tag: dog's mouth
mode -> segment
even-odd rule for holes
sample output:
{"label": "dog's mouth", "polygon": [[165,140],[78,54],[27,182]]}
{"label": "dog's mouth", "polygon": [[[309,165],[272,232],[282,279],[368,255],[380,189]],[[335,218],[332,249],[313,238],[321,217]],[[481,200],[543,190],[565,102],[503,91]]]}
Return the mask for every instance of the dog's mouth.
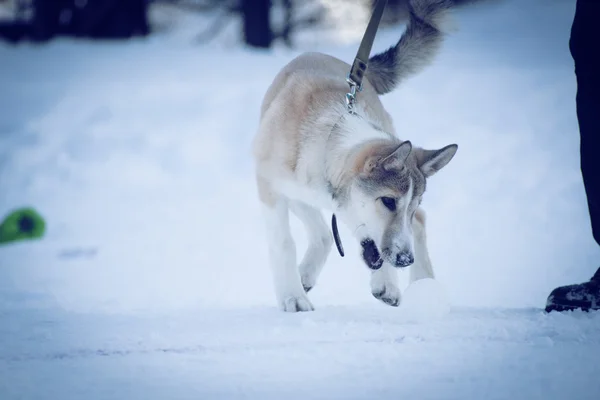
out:
{"label": "dog's mouth", "polygon": [[363,259],[367,265],[370,269],[377,270],[381,267],[383,263],[383,259],[382,259],[375,243],[372,239],[366,238],[361,241],[362,251],[362,255]]}

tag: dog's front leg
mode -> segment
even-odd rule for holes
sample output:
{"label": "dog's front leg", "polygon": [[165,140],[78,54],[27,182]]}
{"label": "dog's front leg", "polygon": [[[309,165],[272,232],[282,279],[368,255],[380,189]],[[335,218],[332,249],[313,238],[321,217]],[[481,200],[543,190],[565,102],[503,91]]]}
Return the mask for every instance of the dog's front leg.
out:
{"label": "dog's front leg", "polygon": [[409,279],[411,283],[417,280],[428,278],[434,279],[435,277],[431,261],[428,253],[425,223],[425,211],[419,208],[416,213],[413,222],[413,229],[415,253],[415,262],[410,268],[410,277]]}
{"label": "dog's front leg", "polygon": [[297,201],[293,201],[289,203],[291,211],[303,222],[306,229],[308,237],[308,247],[304,256],[298,268],[301,278],[302,285],[306,292],[309,292],[315,285],[318,277],[327,259],[333,243],[332,235],[319,210],[304,203]]}
{"label": "dog's front leg", "polygon": [[275,291],[279,307],[285,312],[310,311],[314,309],[304,290],[296,263],[296,251],[295,244],[290,232],[288,202],[287,198],[272,195],[272,201],[268,204],[263,202],[263,213],[266,225],[270,264],[273,276]]}
{"label": "dog's front leg", "polygon": [[372,271],[371,280],[371,291],[373,296],[384,303],[395,307],[399,306],[401,299],[401,293],[398,287],[398,273],[395,267],[385,261],[382,266],[377,270]]}
{"label": "dog's front leg", "polygon": [[398,287],[398,274],[395,267],[388,263],[383,261],[375,244],[371,239],[366,240],[369,236],[365,230],[364,225],[359,225],[354,231],[355,237],[362,245],[361,255],[366,265],[372,270],[370,283],[372,295],[377,299],[391,306],[398,307],[401,300],[401,293]]}

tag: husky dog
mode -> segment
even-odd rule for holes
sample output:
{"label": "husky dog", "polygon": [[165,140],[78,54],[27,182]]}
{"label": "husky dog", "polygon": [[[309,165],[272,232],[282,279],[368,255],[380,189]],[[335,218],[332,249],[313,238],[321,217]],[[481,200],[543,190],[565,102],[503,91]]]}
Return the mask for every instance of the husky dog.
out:
{"label": "husky dog", "polygon": [[[278,305],[282,310],[290,312],[314,310],[306,292],[313,288],[330,252],[333,241],[330,230],[321,213],[321,208],[332,212],[349,228],[362,247],[362,259],[372,271],[371,290],[374,297],[392,306],[400,305],[400,293],[396,269],[411,266],[410,281],[434,276],[426,245],[425,214],[419,206],[426,187],[426,180],[446,165],[455,155],[458,146],[453,144],[434,150],[423,149],[397,138],[390,114],[384,109],[378,96],[390,92],[405,78],[431,62],[443,39],[440,24],[451,3],[446,0],[411,0],[409,4],[410,19],[398,43],[384,52],[371,57],[353,113],[348,112],[345,101],[348,85],[345,81],[350,65],[334,57],[319,53],[305,53],[294,59],[279,72],[264,96],[259,127],[253,144],[258,194],[264,209],[269,255]],[[297,266],[295,243],[290,233],[289,210],[303,222],[307,231],[309,244],[301,263]]]}

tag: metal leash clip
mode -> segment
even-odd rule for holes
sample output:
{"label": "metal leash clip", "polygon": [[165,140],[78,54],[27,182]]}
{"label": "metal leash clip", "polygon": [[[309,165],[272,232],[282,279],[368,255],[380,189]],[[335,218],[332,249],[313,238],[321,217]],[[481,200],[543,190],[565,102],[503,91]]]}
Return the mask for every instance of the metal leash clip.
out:
{"label": "metal leash clip", "polygon": [[350,78],[349,74],[345,81],[349,84],[350,90],[346,95],[345,100],[346,98],[346,103],[348,111],[351,115],[355,113],[354,108],[356,100],[356,93],[362,90],[362,85],[359,86],[355,81]]}

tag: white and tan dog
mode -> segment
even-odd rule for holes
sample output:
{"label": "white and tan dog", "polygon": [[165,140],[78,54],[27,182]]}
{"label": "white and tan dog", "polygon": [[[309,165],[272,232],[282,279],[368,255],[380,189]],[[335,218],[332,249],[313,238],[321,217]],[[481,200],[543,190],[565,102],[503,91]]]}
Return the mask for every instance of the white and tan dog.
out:
{"label": "white and tan dog", "polygon": [[[345,102],[348,86],[345,80],[351,65],[333,57],[319,53],[306,53],[293,60],[280,71],[267,91],[262,104],[260,126],[254,141],[254,149],[258,193],[264,208],[269,254],[278,304],[282,310],[291,312],[314,310],[307,293],[315,284],[332,246],[332,235],[321,214],[321,208],[333,212],[350,229],[361,244],[363,261],[372,269],[371,290],[375,297],[390,305],[397,306],[401,302],[396,269],[411,266],[410,281],[434,277],[426,243],[424,212],[419,206],[428,178],[446,165],[456,153],[458,145],[452,144],[438,150],[423,150],[397,138],[391,117],[383,107],[378,96],[393,90],[403,78],[416,72],[431,61],[442,40],[439,22],[450,5],[447,0],[410,0],[410,21],[398,43],[386,51],[371,58],[355,108],[356,114],[348,113]],[[289,224],[289,209],[302,221],[308,231],[309,245],[300,265],[296,266],[296,251]]]}

